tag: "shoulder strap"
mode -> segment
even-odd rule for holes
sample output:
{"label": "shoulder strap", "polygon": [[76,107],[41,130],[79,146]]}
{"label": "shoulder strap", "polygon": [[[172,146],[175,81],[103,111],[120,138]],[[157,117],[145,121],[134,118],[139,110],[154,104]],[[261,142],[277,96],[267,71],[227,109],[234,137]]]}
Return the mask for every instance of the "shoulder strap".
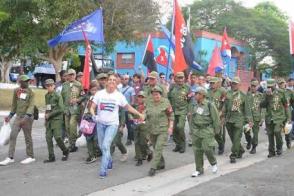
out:
{"label": "shoulder strap", "polygon": [[129,85],[123,92],[122,94],[124,95],[130,87]]}

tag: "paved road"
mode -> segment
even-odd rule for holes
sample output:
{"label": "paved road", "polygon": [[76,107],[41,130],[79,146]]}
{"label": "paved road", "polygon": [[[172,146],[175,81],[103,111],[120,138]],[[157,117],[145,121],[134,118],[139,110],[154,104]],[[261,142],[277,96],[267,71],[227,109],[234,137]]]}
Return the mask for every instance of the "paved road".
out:
{"label": "paved road", "polygon": [[[242,171],[242,168],[247,167],[253,163],[257,163],[266,159],[266,137],[263,130],[260,133],[260,139],[263,144],[260,145],[260,149],[257,155],[253,156],[246,153],[246,158],[242,160],[233,166],[229,162],[229,153],[230,141],[227,142],[225,155],[221,156],[217,156],[220,166],[220,172],[216,176],[208,172],[195,184],[195,180],[189,177],[194,168],[195,170],[193,153],[191,148],[187,148],[187,153],[181,154],[172,152],[173,144],[166,146],[164,153],[166,160],[166,169],[153,178],[146,177],[151,164],[146,162],[140,167],[136,167],[133,160],[134,154],[134,146],[128,147],[129,154],[129,158],[127,162],[123,163],[119,162],[120,154],[117,149],[114,155],[114,168],[110,173],[109,177],[102,180],[98,178],[98,172],[100,161],[89,165],[84,163],[87,153],[86,148],[80,148],[78,152],[70,155],[69,161],[65,162],[61,162],[61,153],[58,148],[55,148],[57,161],[51,164],[43,164],[43,160],[47,158],[47,152],[45,138],[45,132],[42,119],[34,123],[33,136],[36,162],[32,164],[23,166],[19,163],[24,157],[24,143],[23,134],[20,133],[17,143],[17,149],[15,157],[16,163],[5,167],[0,167],[0,187],[1,195],[86,195],[92,193],[92,195],[115,195],[114,190],[121,195],[167,195],[171,195],[176,193],[193,195],[194,190],[192,188],[201,184],[214,179],[221,175],[232,175],[231,172],[236,171]],[[7,146],[0,147],[0,159],[5,159],[7,152]],[[134,193],[132,194],[121,194],[123,190],[127,193]],[[192,189],[185,192],[179,193],[187,189]],[[4,119],[0,117],[0,123]],[[165,194],[163,194],[162,190],[166,190]],[[107,194],[101,193],[106,190]],[[220,181],[225,176],[221,176]]]}

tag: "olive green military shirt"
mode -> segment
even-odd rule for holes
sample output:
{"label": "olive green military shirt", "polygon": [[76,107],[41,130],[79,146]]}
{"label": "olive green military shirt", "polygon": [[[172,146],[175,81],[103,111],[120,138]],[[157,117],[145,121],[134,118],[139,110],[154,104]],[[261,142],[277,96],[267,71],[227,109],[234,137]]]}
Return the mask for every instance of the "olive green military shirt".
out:
{"label": "olive green military shirt", "polygon": [[13,94],[11,112],[12,114],[16,114],[18,116],[22,116],[26,114],[31,115],[33,115],[34,107],[34,102],[35,98],[34,97],[35,95],[31,88],[22,89],[21,87],[15,89]]}
{"label": "olive green military shirt", "polygon": [[168,124],[169,120],[174,120],[174,115],[170,103],[167,98],[161,97],[161,99],[159,103],[155,103],[152,98],[149,102],[146,103],[146,122],[151,134],[157,134],[165,132],[167,133],[168,129]]}
{"label": "olive green military shirt", "polygon": [[188,99],[189,87],[187,84],[179,85],[175,84],[170,90],[168,94],[168,98],[171,104],[175,115],[185,115],[187,114],[188,104]]}
{"label": "olive green military shirt", "polygon": [[249,122],[253,122],[252,115],[250,108],[250,106],[248,103],[247,98],[245,94],[239,90],[235,91],[231,90],[230,89],[227,93],[224,105],[224,114],[226,122],[235,123],[239,123],[243,124],[245,122],[243,121]]}
{"label": "olive green military shirt", "polygon": [[221,87],[215,90],[209,89],[207,94],[207,98],[209,101],[214,103],[217,108],[219,112],[223,110],[222,109],[224,104],[224,99],[226,92],[225,88]]}
{"label": "olive green military shirt", "polygon": [[[143,90],[148,99],[151,97],[151,90],[155,87],[151,87],[150,85],[144,85],[143,88]],[[163,93],[163,95],[162,93],[163,97],[167,97],[167,93],[165,88],[164,86],[160,84],[156,84],[156,86],[158,86],[162,89]]]}
{"label": "olive green military shirt", "polygon": [[266,123],[270,123],[272,121],[275,123],[283,123],[290,120],[290,113],[289,106],[286,95],[285,91],[281,89],[275,89],[272,94],[273,95],[269,95],[265,93],[265,98],[261,105],[266,108],[266,115],[265,117]]}
{"label": "olive green military shirt", "polygon": [[51,92],[53,93],[48,93],[45,95],[46,113],[46,114],[50,115],[48,117],[48,120],[62,120],[63,118],[63,102],[62,97],[55,92]]}
{"label": "olive green military shirt", "polygon": [[[199,137],[204,138],[211,136],[214,137],[214,135],[219,133],[221,128],[220,120],[217,108],[216,107],[213,103],[205,99],[202,103],[192,102],[189,105],[189,111],[188,111],[193,132],[193,134]],[[212,127],[212,129],[210,128],[208,127]]]}
{"label": "olive green military shirt", "polygon": [[261,104],[264,98],[264,95],[261,93],[257,91],[255,93],[249,92],[247,94],[247,99],[250,106],[250,108],[252,113],[253,121],[258,122],[256,121],[261,121],[261,114],[262,110],[261,108]]}
{"label": "olive green military shirt", "polygon": [[[76,81],[70,82],[68,81],[64,83],[62,89],[61,94],[64,104],[65,113],[75,114],[79,114],[80,112],[80,108],[79,103],[81,103],[85,97],[81,96],[83,92],[83,89],[81,84],[79,83],[81,82]],[[78,103],[77,103],[73,105],[70,104],[70,100],[75,98],[78,99]]]}

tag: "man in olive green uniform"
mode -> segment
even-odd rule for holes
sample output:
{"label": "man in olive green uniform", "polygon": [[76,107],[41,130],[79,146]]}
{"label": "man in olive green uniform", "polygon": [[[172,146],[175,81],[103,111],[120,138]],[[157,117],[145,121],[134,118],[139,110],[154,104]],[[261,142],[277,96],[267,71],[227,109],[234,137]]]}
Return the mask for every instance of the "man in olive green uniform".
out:
{"label": "man in olive green uniform", "polygon": [[[290,115],[289,108],[285,92],[284,91],[280,89],[276,89],[276,81],[273,79],[268,79],[267,82],[267,89],[265,92],[265,99],[262,103],[262,107],[265,107],[266,109],[265,121],[266,125],[268,138],[269,142],[269,146],[268,150],[269,150],[268,158],[270,158],[276,155],[281,155],[282,153],[282,148],[283,142],[281,133],[285,123],[286,122],[290,120]],[[276,141],[276,152],[275,149],[275,139]]]}
{"label": "man in olive green uniform", "polygon": [[217,172],[217,163],[216,159],[214,155],[214,151],[213,149],[216,144],[215,138],[215,134],[219,134],[221,127],[220,120],[217,108],[216,107],[213,102],[206,100],[207,91],[204,87],[200,87],[196,89],[195,100],[197,101],[189,103],[189,112],[188,112],[191,124],[193,148],[196,166],[196,171],[191,175],[194,177],[201,175],[204,171],[203,167],[204,161],[203,156],[205,152],[205,154],[212,167],[213,174]]}
{"label": "man in olive green uniform", "polygon": [[228,91],[226,96],[224,108],[224,114],[226,123],[226,127],[229,135],[232,142],[232,145],[230,159],[231,163],[236,163],[236,158],[242,158],[242,156],[245,151],[242,146],[241,143],[242,134],[243,130],[243,126],[247,123],[249,123],[251,128],[253,126],[251,110],[247,100],[245,94],[239,90],[239,83],[241,82],[239,77],[235,77],[232,81],[231,90]]}
{"label": "man in olive green uniform", "polygon": [[154,176],[156,170],[163,169],[165,168],[165,162],[162,154],[164,146],[167,140],[168,136],[168,131],[171,131],[173,124],[174,116],[171,105],[167,99],[161,96],[163,92],[160,87],[157,86],[152,89],[151,94],[152,92],[152,97],[148,103],[147,101],[146,108],[146,121],[148,128],[150,132],[150,139],[153,146],[154,151],[154,155],[153,159],[151,163],[151,168],[149,172],[149,176]]}
{"label": "man in olive green uniform", "polygon": [[69,152],[64,143],[61,136],[63,116],[63,102],[61,96],[56,93],[54,89],[55,89],[55,84],[54,80],[50,79],[45,80],[45,85],[48,91],[48,92],[45,96],[46,111],[45,114],[46,135],[46,139],[48,150],[49,156],[48,160],[45,160],[44,163],[54,162],[55,160],[53,141],[52,139],[54,138],[57,144],[62,151],[63,153],[62,161],[67,161]]}
{"label": "man in olive green uniform", "polygon": [[85,98],[80,95],[83,95],[83,90],[81,84],[77,81],[75,80],[76,74],[75,70],[71,69],[68,70],[69,80],[63,84],[62,92],[61,93],[63,100],[64,104],[65,118],[65,126],[67,134],[69,138],[70,149],[69,147],[70,152],[74,152],[78,149],[75,145],[75,144],[77,137],[77,126],[80,113],[80,104],[83,100]]}
{"label": "man in olive green uniform", "polygon": [[[143,121],[137,117],[130,114],[130,118],[134,124],[135,152],[137,160],[136,166],[139,166],[143,164],[143,160],[147,157],[147,161],[151,161],[152,157],[152,152],[149,148],[148,143],[149,134],[148,133],[149,131],[146,125],[145,121]],[[140,91],[137,96],[136,104],[133,107],[138,111],[143,114],[145,114],[146,106],[144,102],[145,95],[143,91]]]}
{"label": "man in olive green uniform", "polygon": [[8,157],[4,161],[0,162],[0,165],[7,165],[14,162],[14,156],[17,136],[22,128],[24,135],[25,139],[26,149],[27,158],[20,162],[23,164],[27,164],[35,161],[33,150],[32,131],[33,118],[34,106],[35,95],[31,88],[29,88],[29,84],[30,78],[26,75],[21,75],[19,78],[20,87],[15,89],[13,94],[12,101],[12,105],[10,114],[4,119],[7,124],[16,113],[16,117],[12,125],[9,143],[9,148]]}
{"label": "man in olive green uniform", "polygon": [[174,119],[173,134],[173,138],[176,145],[175,149],[172,151],[177,152],[184,153],[185,151],[186,144],[185,131],[184,131],[187,113],[188,103],[189,86],[188,85],[184,83],[185,77],[183,72],[178,72],[175,79],[176,83],[177,84],[173,85],[168,94],[168,98],[172,106],[174,113],[175,121]]}
{"label": "man in olive green uniform", "polygon": [[146,85],[144,85],[143,90],[145,94],[147,99],[145,100],[148,101],[151,99],[151,90],[156,86],[160,87],[162,90],[164,98],[165,97],[167,97],[167,93],[165,88],[160,84],[158,82],[158,73],[154,71],[153,70],[150,74],[149,72],[148,79],[148,84]]}
{"label": "man in olive green uniform", "polygon": [[263,100],[263,94],[257,91],[257,86],[258,88],[259,83],[257,79],[252,79],[251,82],[250,91],[248,91],[247,95],[247,99],[251,109],[253,120],[253,125],[252,130],[253,134],[253,138],[251,137],[251,133],[246,131],[245,136],[247,142],[247,146],[246,147],[248,151],[251,147],[252,144],[252,148],[250,152],[251,154],[255,154],[256,152],[256,148],[258,144],[258,135],[260,126],[261,118],[261,107],[260,105]]}
{"label": "man in olive green uniform", "polygon": [[222,114],[222,109],[223,109],[226,92],[226,90],[222,87],[220,87],[219,83],[221,82],[221,78],[213,77],[212,77],[209,82],[210,82],[210,90],[209,88],[207,97],[210,102],[214,103],[214,104],[217,108],[219,113],[222,125],[219,133],[215,135],[215,138],[218,144],[218,154],[220,155],[224,153],[225,139],[225,128],[223,124],[224,119],[223,121],[224,116]]}
{"label": "man in olive green uniform", "polygon": [[[286,81],[282,78],[278,80],[278,83],[279,89],[283,90],[286,96],[286,97],[289,107],[290,110],[290,104],[293,100],[292,101],[293,97],[293,93],[292,90],[286,88]],[[285,133],[285,139],[287,148],[290,149],[291,147],[291,142],[290,131],[287,133]]]}

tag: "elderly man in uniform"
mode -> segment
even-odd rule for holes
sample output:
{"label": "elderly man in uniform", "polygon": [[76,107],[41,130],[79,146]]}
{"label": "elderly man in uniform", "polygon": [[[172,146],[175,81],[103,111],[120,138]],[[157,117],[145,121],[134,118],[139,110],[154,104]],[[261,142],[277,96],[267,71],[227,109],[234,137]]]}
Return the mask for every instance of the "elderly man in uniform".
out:
{"label": "elderly man in uniform", "polygon": [[99,90],[105,89],[106,85],[106,83],[108,75],[105,73],[99,73],[96,77],[97,80],[99,85]]}
{"label": "elderly man in uniform", "polygon": [[54,80],[48,78],[45,82],[45,88],[46,86],[48,92],[45,96],[45,100],[46,108],[45,116],[46,136],[46,140],[48,149],[49,157],[47,160],[44,160],[44,164],[45,163],[55,162],[54,148],[52,139],[54,138],[59,148],[62,150],[63,154],[62,161],[67,161],[69,152],[64,143],[62,139],[61,135],[63,120],[63,102],[61,96],[56,93],[54,89],[55,89],[55,84]]}
{"label": "elderly man in uniform", "polygon": [[218,144],[218,154],[221,155],[224,153],[225,142],[225,138],[226,134],[225,133],[225,128],[223,125],[224,124],[223,121],[224,116],[222,114],[223,107],[226,94],[226,90],[218,84],[221,82],[221,78],[215,77],[211,77],[209,83],[210,81],[210,86],[208,91],[208,95],[207,96],[208,100],[215,104],[216,108],[217,107],[219,115],[220,115],[221,122],[222,124],[222,128],[219,133],[215,135],[215,138]]}
{"label": "elderly man in uniform", "polygon": [[203,87],[199,87],[196,91],[195,98],[195,102],[191,102],[189,105],[188,114],[188,118],[190,119],[193,145],[194,154],[196,166],[196,171],[192,175],[192,177],[196,177],[204,173],[203,166],[204,162],[203,158],[204,152],[209,162],[212,166],[213,173],[217,173],[217,163],[216,159],[214,155],[213,148],[216,144],[215,138],[215,134],[218,134],[221,128],[220,120],[217,108],[216,107],[213,102],[206,100],[207,90]]}
{"label": "elderly man in uniform", "polygon": [[[266,108],[265,122],[266,124],[267,131],[269,143],[269,147],[268,149],[269,151],[268,158],[270,158],[276,155],[280,155],[282,154],[282,150],[283,142],[281,132],[285,122],[290,121],[290,113],[288,103],[285,92],[281,89],[277,89],[275,88],[276,82],[274,79],[268,79],[267,82],[267,89],[265,92],[265,98],[261,105]],[[276,142],[276,152],[275,149],[275,140]]]}
{"label": "elderly man in uniform", "polygon": [[75,144],[77,137],[77,129],[78,121],[80,113],[80,104],[83,100],[84,99],[83,94],[83,90],[81,85],[80,82],[79,82],[75,80],[76,76],[76,74],[75,70],[69,68],[68,72],[69,80],[63,84],[61,95],[63,99],[64,104],[65,118],[65,127],[69,140],[70,147],[69,148],[70,152],[76,152],[78,148],[77,148]]}
{"label": "elderly man in uniform", "polygon": [[12,117],[16,114],[16,117],[12,125],[12,130],[10,136],[8,157],[4,161],[0,162],[0,165],[7,165],[14,162],[14,156],[17,136],[22,128],[24,135],[25,139],[26,149],[27,158],[20,162],[23,164],[28,164],[35,161],[33,150],[32,131],[33,118],[34,108],[34,98],[35,94],[29,86],[30,78],[26,75],[21,75],[19,78],[20,87],[15,89],[13,94],[12,101],[12,106],[10,114],[5,118],[5,122],[9,122]]}
{"label": "elderly man in uniform", "polygon": [[176,146],[174,150],[172,151],[177,152],[183,153],[185,152],[186,144],[185,131],[184,131],[187,113],[188,103],[189,86],[185,83],[185,77],[183,72],[179,72],[177,73],[176,74],[176,84],[172,86],[168,94],[168,98],[172,106],[174,113],[174,119],[175,117],[174,123],[173,136]]}
{"label": "elderly man in uniform", "polygon": [[245,95],[242,91],[239,90],[240,78],[235,76],[232,81],[231,89],[227,93],[224,105],[224,113],[226,125],[227,130],[229,135],[232,142],[232,146],[231,150],[230,161],[232,163],[236,163],[236,158],[242,158],[242,156],[245,151],[241,144],[242,133],[243,131],[243,127],[247,122],[251,128],[253,125],[251,110]]}
{"label": "elderly man in uniform", "polygon": [[158,73],[154,71],[153,70],[150,74],[149,72],[148,79],[148,84],[143,87],[143,90],[145,94],[147,97],[147,101],[150,100],[151,96],[151,90],[156,86],[157,86],[162,89],[163,93],[162,95],[165,97],[167,97],[167,93],[165,88],[160,84],[158,82]]}

